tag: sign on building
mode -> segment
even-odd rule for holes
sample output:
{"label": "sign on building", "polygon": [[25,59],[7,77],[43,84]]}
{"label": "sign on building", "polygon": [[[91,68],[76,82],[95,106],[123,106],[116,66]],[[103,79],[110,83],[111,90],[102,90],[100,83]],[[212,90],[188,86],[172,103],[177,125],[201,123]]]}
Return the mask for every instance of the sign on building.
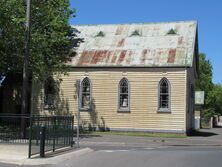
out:
{"label": "sign on building", "polygon": [[195,104],[198,105],[203,105],[204,103],[204,91],[195,91]]}

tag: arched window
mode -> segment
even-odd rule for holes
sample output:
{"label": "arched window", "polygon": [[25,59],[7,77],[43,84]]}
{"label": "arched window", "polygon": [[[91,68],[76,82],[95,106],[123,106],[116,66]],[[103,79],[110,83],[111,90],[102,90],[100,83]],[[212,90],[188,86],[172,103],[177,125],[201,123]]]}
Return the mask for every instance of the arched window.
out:
{"label": "arched window", "polygon": [[157,94],[159,94],[158,105],[158,110],[161,111],[170,111],[170,84],[167,78],[162,78],[159,83],[159,91],[158,89],[159,93]]}
{"label": "arched window", "polygon": [[118,107],[120,111],[129,111],[130,102],[129,95],[129,83],[127,79],[125,78],[124,78],[120,80],[119,85],[119,96],[118,101],[119,99],[118,103],[119,105]]}
{"label": "arched window", "polygon": [[91,83],[89,78],[88,77],[84,78],[81,82],[81,87],[80,91],[81,89],[80,96],[80,108],[83,109],[90,109],[91,103]]}

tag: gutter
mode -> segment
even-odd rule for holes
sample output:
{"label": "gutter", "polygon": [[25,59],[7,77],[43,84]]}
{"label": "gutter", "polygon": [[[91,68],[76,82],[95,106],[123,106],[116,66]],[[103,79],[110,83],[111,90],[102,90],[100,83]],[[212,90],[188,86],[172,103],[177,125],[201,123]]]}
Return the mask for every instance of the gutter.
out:
{"label": "gutter", "polygon": [[187,66],[189,65],[185,66],[72,66],[69,68],[191,68],[191,66]]}

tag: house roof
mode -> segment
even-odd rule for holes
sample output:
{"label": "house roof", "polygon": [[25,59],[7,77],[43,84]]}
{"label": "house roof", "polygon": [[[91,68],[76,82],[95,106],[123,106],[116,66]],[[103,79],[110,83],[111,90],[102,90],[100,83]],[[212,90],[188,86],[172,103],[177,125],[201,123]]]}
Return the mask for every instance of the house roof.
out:
{"label": "house roof", "polygon": [[132,24],[97,25],[86,25],[72,26],[79,31],[78,37],[83,39],[83,41],[76,49],[77,54],[69,64],[75,67],[140,67],[172,67],[176,66],[187,67],[191,67],[193,63],[193,59],[196,39],[197,25],[196,21],[188,21],[184,22],[178,22],[156,23]]}

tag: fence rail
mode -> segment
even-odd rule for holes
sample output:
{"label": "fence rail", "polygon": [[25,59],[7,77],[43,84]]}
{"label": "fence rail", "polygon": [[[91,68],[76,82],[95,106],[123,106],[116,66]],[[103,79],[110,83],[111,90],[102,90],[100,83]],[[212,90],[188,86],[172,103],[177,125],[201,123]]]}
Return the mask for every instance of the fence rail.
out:
{"label": "fence rail", "polygon": [[70,146],[72,146],[73,142],[73,134],[74,116],[50,116],[32,115],[34,116],[27,115],[5,114],[0,114],[0,143],[20,143],[29,144],[29,157],[36,154],[39,154],[40,138],[40,133],[41,127],[45,127],[46,131],[45,136],[45,151],[54,151],[59,148]]}
{"label": "fence rail", "polygon": [[41,127],[43,127],[44,126],[46,130],[45,135],[46,133],[45,140],[45,151],[55,151],[56,149],[68,146],[72,146],[73,142],[73,131],[74,117],[72,116],[34,116],[32,117],[31,118],[31,125],[30,129],[32,129],[30,132],[30,140],[29,145],[30,143],[29,158],[31,155],[38,154],[39,152],[40,137],[40,133]]}

